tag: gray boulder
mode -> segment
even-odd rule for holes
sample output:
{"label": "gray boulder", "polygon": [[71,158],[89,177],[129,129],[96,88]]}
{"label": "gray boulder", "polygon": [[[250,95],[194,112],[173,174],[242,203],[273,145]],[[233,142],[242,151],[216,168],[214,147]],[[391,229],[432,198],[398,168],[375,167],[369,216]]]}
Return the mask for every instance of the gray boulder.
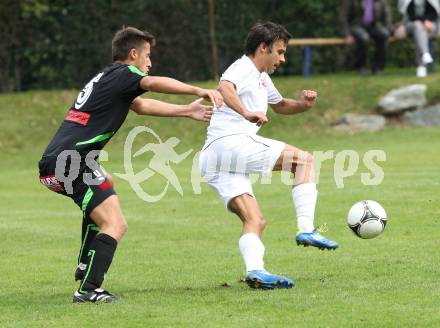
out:
{"label": "gray boulder", "polygon": [[433,106],[424,108],[411,112],[406,112],[403,117],[404,122],[410,125],[423,127],[434,126],[440,126],[440,104],[438,104]]}
{"label": "gray boulder", "polygon": [[360,131],[370,131],[372,132],[381,130],[386,126],[386,121],[384,117],[380,115],[369,115],[349,114],[345,114],[337,119],[337,120],[334,124],[334,129],[341,132],[348,132],[350,133]]}
{"label": "gray boulder", "polygon": [[415,84],[390,91],[388,94],[381,98],[378,104],[378,109],[381,114],[386,115],[392,115],[401,113],[409,110],[423,107],[426,103],[426,94],[427,86],[423,84]]}

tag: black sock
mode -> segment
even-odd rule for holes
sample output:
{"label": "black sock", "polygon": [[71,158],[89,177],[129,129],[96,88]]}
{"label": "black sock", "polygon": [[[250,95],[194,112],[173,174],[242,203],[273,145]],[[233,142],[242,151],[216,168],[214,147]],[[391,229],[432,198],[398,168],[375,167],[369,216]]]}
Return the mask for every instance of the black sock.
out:
{"label": "black sock", "polygon": [[111,264],[117,245],[117,241],[109,235],[100,233],[96,235],[96,236],[92,242],[88,253],[87,270],[84,279],[81,283],[79,290],[79,292],[85,293],[101,287],[106,273]]}
{"label": "black sock", "polygon": [[83,219],[82,230],[81,246],[78,257],[78,265],[81,263],[86,264],[88,260],[88,254],[92,242],[99,231],[99,227],[94,223],[88,215],[84,215]]}

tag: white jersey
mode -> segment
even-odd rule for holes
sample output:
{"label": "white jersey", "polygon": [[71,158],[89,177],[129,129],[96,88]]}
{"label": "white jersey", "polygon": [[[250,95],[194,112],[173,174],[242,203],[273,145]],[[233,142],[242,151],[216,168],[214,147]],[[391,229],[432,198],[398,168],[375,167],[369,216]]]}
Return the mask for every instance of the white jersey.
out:
{"label": "white jersey", "polygon": [[[267,104],[277,104],[283,99],[281,95],[275,87],[267,72],[260,73],[248,56],[244,55],[236,61],[222,74],[221,81],[225,80],[231,82],[235,85],[237,93],[242,103],[248,111],[267,113]],[[207,133],[207,139],[204,146],[206,146],[215,140],[222,137],[235,134],[243,134],[254,135],[258,132],[259,128],[256,123],[252,123],[239,114],[224,103],[220,108],[214,110]]]}

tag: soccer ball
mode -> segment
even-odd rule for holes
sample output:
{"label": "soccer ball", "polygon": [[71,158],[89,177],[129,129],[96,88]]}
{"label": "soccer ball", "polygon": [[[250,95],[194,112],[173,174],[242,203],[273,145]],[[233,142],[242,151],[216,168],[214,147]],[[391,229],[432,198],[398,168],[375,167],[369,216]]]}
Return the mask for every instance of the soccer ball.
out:
{"label": "soccer ball", "polygon": [[351,230],[359,237],[364,239],[368,239],[373,238],[379,235],[384,229],[386,225],[387,221],[387,216],[385,211],[383,207],[378,203],[374,201],[370,200],[363,200],[353,205],[350,210],[348,214],[348,225]]}

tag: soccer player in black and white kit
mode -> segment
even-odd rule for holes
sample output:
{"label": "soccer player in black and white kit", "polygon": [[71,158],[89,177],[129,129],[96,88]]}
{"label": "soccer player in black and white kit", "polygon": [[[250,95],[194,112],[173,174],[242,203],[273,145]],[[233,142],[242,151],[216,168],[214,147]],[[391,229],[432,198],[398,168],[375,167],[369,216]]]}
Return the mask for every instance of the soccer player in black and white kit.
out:
{"label": "soccer player in black and white kit", "polygon": [[141,115],[168,116],[180,116],[208,122],[212,113],[211,107],[200,104],[204,99],[199,99],[187,105],[175,105],[151,99],[143,99],[138,96],[147,91],[195,95],[210,101],[216,106],[222,105],[222,96],[215,90],[204,89],[186,84],[170,78],[147,76],[151,66],[150,51],[155,41],[152,35],[132,27],[126,27],[116,33],[112,41],[112,49],[113,63],[102,70],[85,86],[67,113],[63,122],[45,151],[39,163],[40,182],[51,190],[71,198],[83,210],[82,242],[78,259],[78,266],[75,273],[75,279],[81,281],[79,289],[74,293],[73,302],[113,302],[119,298],[101,288],[105,275],[109,268],[117,246],[127,229],[127,223],[121,211],[119,201],[110,178],[99,166],[96,161],[100,152],[123,123],[130,109]]}

